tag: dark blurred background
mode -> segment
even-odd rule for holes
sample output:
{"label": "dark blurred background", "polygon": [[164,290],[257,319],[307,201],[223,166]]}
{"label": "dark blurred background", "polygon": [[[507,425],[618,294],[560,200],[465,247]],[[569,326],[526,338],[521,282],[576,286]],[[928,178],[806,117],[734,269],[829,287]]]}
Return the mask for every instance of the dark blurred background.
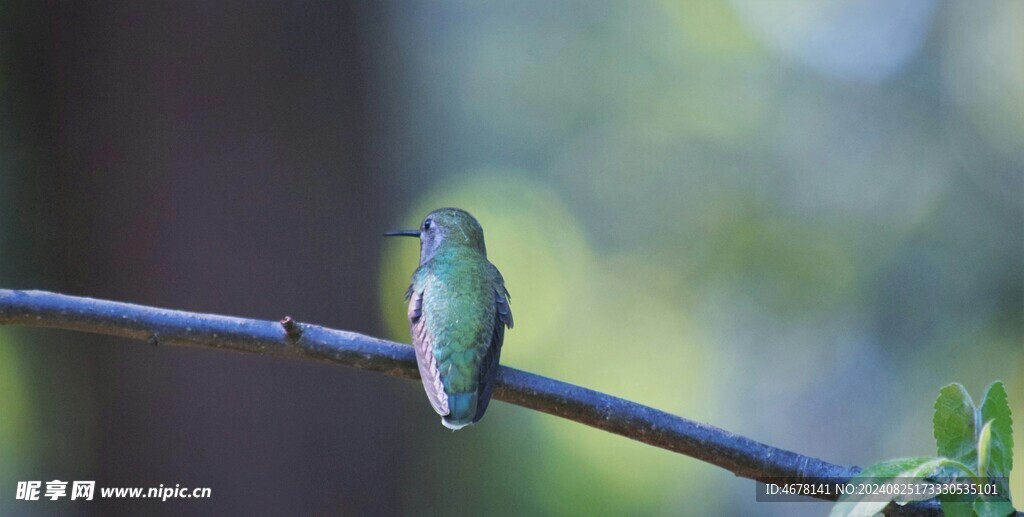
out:
{"label": "dark blurred background", "polygon": [[[0,0],[0,287],[41,289],[180,309],[271,319],[289,314],[303,321],[407,341],[402,295],[417,258],[413,242],[383,242],[382,231],[413,225],[437,206],[462,206],[478,216],[486,230],[490,257],[505,273],[518,325],[507,337],[502,362],[652,405],[792,450],[847,464],[933,453],[930,408],[941,385],[961,381],[977,398],[992,379],[1004,379],[1016,414],[1024,415],[1024,13],[1020,1],[698,2],[35,2]],[[202,350],[167,348],[61,331],[0,328],[0,514],[226,514],[823,514],[825,504],[754,504],[754,484],[708,465],[561,420],[497,402],[480,425],[456,434],[441,427],[417,383],[320,364]],[[98,486],[209,486],[211,500],[13,501],[17,480],[95,480]],[[1010,485],[1020,499],[1024,481],[1019,467]]]}

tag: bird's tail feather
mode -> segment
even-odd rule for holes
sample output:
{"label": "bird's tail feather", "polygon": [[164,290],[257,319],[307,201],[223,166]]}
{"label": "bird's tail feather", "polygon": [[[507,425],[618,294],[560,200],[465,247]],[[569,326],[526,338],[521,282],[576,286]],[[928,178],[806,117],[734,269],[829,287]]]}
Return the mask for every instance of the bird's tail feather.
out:
{"label": "bird's tail feather", "polygon": [[476,392],[471,392],[467,393],[462,393],[448,394],[449,415],[442,417],[442,423],[447,427],[454,430],[460,429],[473,423],[477,407],[477,400],[478,396]]}

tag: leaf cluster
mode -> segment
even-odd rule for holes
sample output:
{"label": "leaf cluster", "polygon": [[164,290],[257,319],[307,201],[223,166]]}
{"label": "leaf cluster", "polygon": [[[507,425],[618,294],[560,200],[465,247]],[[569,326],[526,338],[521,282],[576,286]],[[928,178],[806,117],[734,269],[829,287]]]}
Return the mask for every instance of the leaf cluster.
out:
{"label": "leaf cluster", "polygon": [[[997,380],[988,387],[980,403],[976,405],[962,384],[954,383],[943,387],[934,405],[933,429],[938,455],[887,460],[877,463],[863,470],[858,476],[857,482],[882,484],[911,479],[939,482],[968,482],[980,485],[990,483],[996,486],[999,496],[946,494],[938,496],[945,515],[953,517],[1005,517],[1015,511],[1009,498],[1009,480],[1013,458],[1012,416],[1003,382]],[[887,500],[856,495],[848,495],[840,498],[831,513],[832,517],[872,516],[880,512],[892,502],[902,504],[928,497],[894,496]]]}

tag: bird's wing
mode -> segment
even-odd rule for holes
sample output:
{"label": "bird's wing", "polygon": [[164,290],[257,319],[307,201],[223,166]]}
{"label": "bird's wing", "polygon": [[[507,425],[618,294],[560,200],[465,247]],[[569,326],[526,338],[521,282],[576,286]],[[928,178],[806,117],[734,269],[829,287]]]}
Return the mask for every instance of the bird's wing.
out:
{"label": "bird's wing", "polygon": [[444,416],[449,414],[448,397],[444,390],[434,351],[434,340],[427,328],[426,319],[423,313],[423,299],[424,291],[415,289],[412,285],[408,293],[409,300],[408,317],[419,370],[423,385],[431,405],[438,414]]}
{"label": "bird's wing", "polygon": [[479,421],[483,416],[488,406],[492,395],[496,380],[504,334],[505,327],[512,328],[513,320],[509,302],[509,294],[503,285],[499,284],[495,291],[495,304],[496,318],[491,342],[482,361],[481,365],[477,409],[473,422]]}

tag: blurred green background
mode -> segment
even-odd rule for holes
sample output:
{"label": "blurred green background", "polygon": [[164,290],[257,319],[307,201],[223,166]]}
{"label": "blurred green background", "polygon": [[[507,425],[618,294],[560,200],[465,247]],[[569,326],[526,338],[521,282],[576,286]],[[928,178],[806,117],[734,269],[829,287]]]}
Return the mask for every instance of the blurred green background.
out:
{"label": "blurred green background", "polygon": [[[431,208],[457,205],[476,215],[485,229],[490,257],[506,276],[517,325],[507,336],[502,363],[625,397],[784,448],[849,465],[934,452],[930,408],[941,386],[958,380],[977,398],[991,380],[1004,379],[1017,420],[1016,442],[1024,445],[1024,122],[1024,3],[1015,0],[947,3],[931,1],[513,2],[37,2],[0,0],[0,285],[268,319],[284,316],[408,342],[402,297],[419,251],[413,242],[384,242],[382,231],[416,225]],[[480,425],[454,435],[439,424],[417,383],[337,367],[200,350],[159,349],[117,339],[38,329],[0,328],[0,514],[582,514],[820,515],[825,503],[755,504],[753,483],[706,464],[541,414],[496,402]],[[98,486],[210,486],[214,496],[206,501],[13,501],[17,480],[96,480]],[[1018,503],[1024,498],[1024,468],[1018,466],[1011,483]]]}

